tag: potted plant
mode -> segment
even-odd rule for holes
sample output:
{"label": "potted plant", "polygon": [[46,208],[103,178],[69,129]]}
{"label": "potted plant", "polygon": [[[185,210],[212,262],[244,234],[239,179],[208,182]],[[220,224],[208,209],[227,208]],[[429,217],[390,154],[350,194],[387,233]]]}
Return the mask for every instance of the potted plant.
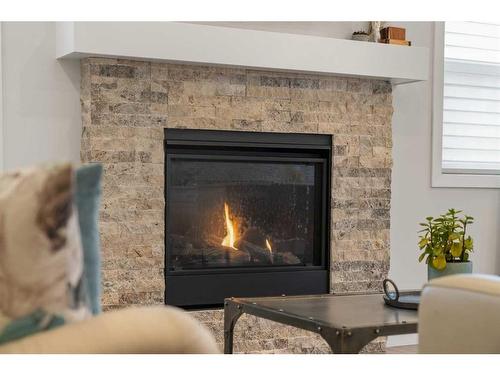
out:
{"label": "potted plant", "polygon": [[473,223],[473,217],[465,215],[461,217],[457,216],[463,211],[458,211],[454,209],[449,209],[446,214],[441,215],[437,218],[431,217],[427,217],[425,222],[420,224],[423,228],[420,232],[418,247],[423,251],[418,258],[419,262],[425,261],[428,266],[428,279],[430,280],[437,277],[460,273],[472,273],[472,263],[469,259],[469,255],[473,250],[473,239],[467,233],[468,226]]}
{"label": "potted plant", "polygon": [[370,40],[370,36],[368,32],[361,30],[359,31],[357,31],[353,32],[352,36],[352,40],[362,41],[369,42]]}

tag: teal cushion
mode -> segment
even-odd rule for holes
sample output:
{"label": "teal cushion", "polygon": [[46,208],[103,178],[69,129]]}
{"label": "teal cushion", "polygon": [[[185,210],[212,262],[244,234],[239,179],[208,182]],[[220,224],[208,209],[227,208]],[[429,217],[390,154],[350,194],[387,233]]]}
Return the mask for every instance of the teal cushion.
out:
{"label": "teal cushion", "polygon": [[76,170],[76,182],[75,201],[78,211],[78,216],[83,250],[84,264],[84,277],[91,310],[94,315],[101,313],[101,279],[100,272],[101,266],[99,237],[98,220],[101,191],[102,164],[89,164],[81,167]]}
{"label": "teal cushion", "polygon": [[9,324],[4,327],[0,335],[0,344],[19,339],[24,337],[30,335],[55,328],[65,324],[64,318],[60,316],[49,314],[39,309],[29,315],[10,322]]}

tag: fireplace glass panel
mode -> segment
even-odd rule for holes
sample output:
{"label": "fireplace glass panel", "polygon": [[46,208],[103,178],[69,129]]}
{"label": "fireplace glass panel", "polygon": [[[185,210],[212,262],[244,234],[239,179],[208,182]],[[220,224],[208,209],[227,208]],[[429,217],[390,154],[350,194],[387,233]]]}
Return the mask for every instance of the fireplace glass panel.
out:
{"label": "fireplace glass panel", "polygon": [[320,209],[322,163],[284,160],[276,161],[258,157],[235,160],[211,156],[171,155],[168,162],[167,221],[167,246],[170,250],[167,262],[170,270],[192,270],[212,268],[243,267],[303,267],[320,265],[322,261],[318,241],[319,226],[321,222]]}

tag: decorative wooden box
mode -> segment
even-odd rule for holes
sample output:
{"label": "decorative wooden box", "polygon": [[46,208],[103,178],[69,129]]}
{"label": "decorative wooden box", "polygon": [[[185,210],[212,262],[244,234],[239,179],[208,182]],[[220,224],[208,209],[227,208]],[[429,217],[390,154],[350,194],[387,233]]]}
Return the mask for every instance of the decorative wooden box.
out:
{"label": "decorative wooden box", "polygon": [[389,26],[391,27],[386,27],[382,29],[381,28],[380,34],[381,32],[381,39],[386,39],[390,40],[392,39],[399,40],[403,40],[403,42],[406,38],[406,29],[402,28],[395,27]]}

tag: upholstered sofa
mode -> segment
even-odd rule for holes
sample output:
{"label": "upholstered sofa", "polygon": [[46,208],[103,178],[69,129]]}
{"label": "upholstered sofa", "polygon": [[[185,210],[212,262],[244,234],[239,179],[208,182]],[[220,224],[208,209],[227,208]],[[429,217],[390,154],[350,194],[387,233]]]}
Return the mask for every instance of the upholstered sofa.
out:
{"label": "upholstered sofa", "polygon": [[177,308],[161,306],[157,307],[140,307],[106,312],[81,322],[65,325],[59,328],[26,337],[0,346],[0,353],[60,353],[121,354],[172,353],[176,354],[191,353],[195,354],[219,352],[216,342],[208,330],[185,312]]}
{"label": "upholstered sofa", "polygon": [[500,277],[491,275],[464,274],[435,279],[423,288],[421,303],[419,310],[419,353],[446,353],[450,354],[469,353],[500,353]]}

